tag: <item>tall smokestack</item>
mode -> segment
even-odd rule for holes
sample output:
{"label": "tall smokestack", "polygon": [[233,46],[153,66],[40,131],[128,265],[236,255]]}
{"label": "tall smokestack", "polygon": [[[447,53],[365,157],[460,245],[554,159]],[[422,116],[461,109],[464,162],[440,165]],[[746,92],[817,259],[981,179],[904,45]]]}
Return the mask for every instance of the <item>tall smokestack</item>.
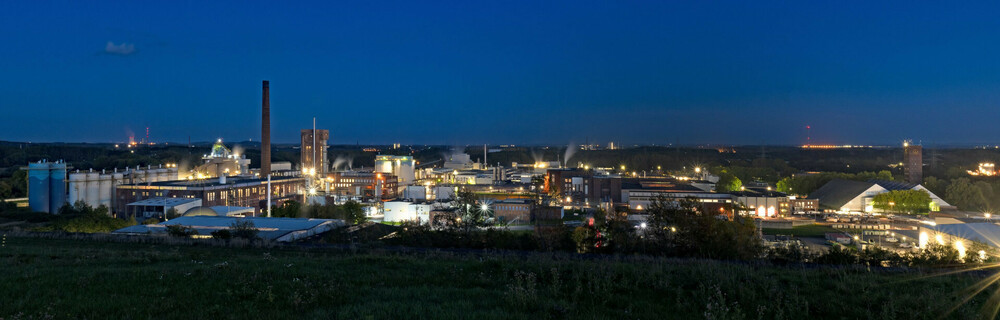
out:
{"label": "tall smokestack", "polygon": [[263,82],[262,105],[262,130],[261,143],[262,147],[261,158],[261,178],[270,176],[271,172],[270,127],[270,117],[269,94],[269,81],[265,80]]}

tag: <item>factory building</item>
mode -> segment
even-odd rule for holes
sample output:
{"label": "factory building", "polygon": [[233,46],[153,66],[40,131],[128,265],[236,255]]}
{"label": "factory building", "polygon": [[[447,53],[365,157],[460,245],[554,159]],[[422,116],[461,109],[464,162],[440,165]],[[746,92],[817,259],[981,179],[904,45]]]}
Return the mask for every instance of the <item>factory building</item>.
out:
{"label": "factory building", "polygon": [[201,206],[203,200],[196,198],[179,198],[157,197],[126,204],[125,216],[135,217],[139,220],[143,220],[149,218],[166,219],[168,211],[173,210],[179,214],[182,214],[193,208]]}
{"label": "factory building", "polygon": [[303,172],[307,170],[312,174],[322,175],[326,173],[328,168],[327,159],[327,153],[329,134],[329,130],[303,129],[301,133],[300,161]]}
{"label": "factory building", "polygon": [[375,172],[380,173],[387,173],[397,177],[399,186],[403,186],[412,185],[415,180],[415,160],[410,156],[377,155],[375,161]]}
{"label": "factory building", "polygon": [[88,171],[77,171],[69,174],[69,203],[83,202],[94,208],[103,205],[111,210],[120,207],[115,201],[114,195],[117,187],[124,184],[139,184],[178,180],[178,170],[175,165],[169,164],[155,167],[149,166],[145,167],[127,168],[121,171],[116,168],[111,172],[104,171],[96,172],[92,169]]}
{"label": "factory building", "polygon": [[568,198],[573,202],[589,202],[593,203],[608,202],[612,203],[622,201],[622,177],[614,175],[595,174],[595,170],[583,169],[567,169],[549,169],[546,173],[546,177],[543,191],[547,194],[556,196],[561,199]]}
{"label": "factory building", "polygon": [[428,186],[419,185],[417,186],[407,186],[403,189],[403,193],[402,198],[404,199],[417,200],[427,200],[428,198],[429,189]]}
{"label": "factory building", "polygon": [[505,223],[527,223],[532,221],[532,214],[534,206],[534,201],[527,199],[515,199],[511,198],[493,203],[489,206],[498,222]]}
{"label": "factory building", "polygon": [[[147,199],[160,197],[175,198],[201,198],[203,206],[228,206],[251,207],[256,208],[258,214],[266,208],[267,194],[267,179],[253,178],[229,178],[221,177],[217,179],[165,181],[146,183],[119,185],[116,192],[116,213],[124,213],[126,204],[132,203]],[[300,177],[271,177],[271,193],[272,204],[288,200],[301,201],[305,179]]]}
{"label": "factory building", "polygon": [[[193,168],[189,174],[182,178],[191,179],[198,179],[213,178],[223,176],[227,176],[250,175],[250,168],[249,170],[250,159],[246,159],[244,155],[235,153],[225,146],[220,138],[213,146],[210,153],[203,155],[203,163],[197,167]],[[176,177],[170,180],[176,180]]]}
{"label": "factory building", "polygon": [[754,214],[760,217],[771,217],[786,216],[791,213],[791,203],[789,198],[786,194],[774,191],[758,191],[748,189],[744,191],[731,192],[735,201],[746,207],[748,211],[743,213]]}
{"label": "factory building", "polygon": [[730,208],[733,202],[732,195],[723,193],[708,193],[687,184],[673,183],[662,181],[651,182],[645,181],[630,181],[622,183],[622,202],[626,203],[629,209],[640,212],[648,208],[653,201],[661,198],[669,202],[676,202],[688,199],[691,199],[699,203],[708,210],[716,210]]}
{"label": "factory building", "polygon": [[34,211],[52,213],[58,213],[58,211],[66,202],[66,181],[67,165],[64,161],[49,162],[45,159],[38,162],[31,163],[24,169],[28,169],[28,199],[29,207]]}
{"label": "factory building", "polygon": [[797,198],[793,196],[789,196],[789,202],[790,206],[793,213],[802,213],[818,211],[819,209],[819,203],[818,199],[812,198]]}
{"label": "factory building", "polygon": [[384,203],[383,209],[384,213],[383,221],[390,222],[394,222],[413,221],[421,223],[428,223],[431,218],[430,212],[435,209],[435,206],[442,206],[441,204],[437,204],[405,201],[389,201]]}
{"label": "factory building", "polygon": [[396,176],[386,173],[343,171],[341,172],[334,172],[327,174],[324,183],[325,189],[327,195],[343,197],[356,197],[364,199],[391,199],[396,197],[398,193],[398,185]]}
{"label": "factory building", "polygon": [[448,156],[442,167],[446,169],[459,170],[463,170],[472,168],[472,162],[469,154],[463,153],[454,153]]}
{"label": "factory building", "polygon": [[463,171],[458,171],[458,173],[454,175],[454,183],[458,184],[481,185],[492,185],[494,181],[495,174],[493,172],[485,170],[467,170]]}

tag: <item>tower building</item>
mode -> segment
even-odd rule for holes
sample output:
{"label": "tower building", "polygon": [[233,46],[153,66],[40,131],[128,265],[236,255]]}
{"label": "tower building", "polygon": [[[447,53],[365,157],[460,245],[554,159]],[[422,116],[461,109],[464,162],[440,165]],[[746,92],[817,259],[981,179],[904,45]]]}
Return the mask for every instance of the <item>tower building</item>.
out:
{"label": "tower building", "polygon": [[917,145],[913,145],[911,141],[904,141],[903,147],[904,151],[903,163],[904,169],[904,177],[907,182],[917,184],[922,183],[922,146]]}
{"label": "tower building", "polygon": [[305,129],[301,131],[300,161],[302,170],[315,170],[315,174],[326,174],[328,165],[327,160],[327,145],[329,137],[329,130]]}

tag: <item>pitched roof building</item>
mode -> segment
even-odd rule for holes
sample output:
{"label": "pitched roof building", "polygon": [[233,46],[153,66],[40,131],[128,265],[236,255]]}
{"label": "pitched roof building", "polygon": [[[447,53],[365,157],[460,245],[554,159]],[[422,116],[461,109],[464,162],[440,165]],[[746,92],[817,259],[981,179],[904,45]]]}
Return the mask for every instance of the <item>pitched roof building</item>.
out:
{"label": "pitched roof building", "polygon": [[941,208],[951,208],[952,206],[929,190],[919,184],[882,180],[860,181],[836,179],[830,181],[822,187],[809,194],[810,198],[818,199],[820,209],[828,211],[863,212],[873,212],[872,201],[875,195],[889,191],[904,190],[919,190],[926,191],[934,203]]}

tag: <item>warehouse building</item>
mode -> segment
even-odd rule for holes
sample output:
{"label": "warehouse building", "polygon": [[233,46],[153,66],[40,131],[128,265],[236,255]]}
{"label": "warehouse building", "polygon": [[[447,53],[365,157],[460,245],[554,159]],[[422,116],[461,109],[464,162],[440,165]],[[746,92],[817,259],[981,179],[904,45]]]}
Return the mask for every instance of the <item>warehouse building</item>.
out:
{"label": "warehouse building", "polygon": [[[243,178],[239,177],[231,178],[220,177],[219,179],[165,181],[140,184],[129,184],[119,186],[116,191],[116,201],[119,205],[115,212],[124,217],[126,211],[125,204],[132,203],[152,198],[164,197],[169,198],[201,198],[203,206],[227,206],[254,207],[257,215],[266,208],[268,180],[257,178]],[[271,200],[276,204],[281,201],[290,200],[302,201],[301,196],[304,190],[304,178],[298,177],[271,177]]]}
{"label": "warehouse building", "polygon": [[316,235],[345,226],[344,220],[328,219],[276,218],[247,218],[212,216],[186,216],[157,224],[149,225],[136,225],[113,231],[116,234],[163,236],[167,236],[167,226],[178,225],[190,228],[197,233],[192,237],[199,238],[211,238],[214,231],[229,229],[237,222],[250,222],[258,231],[257,236],[261,239],[280,242],[290,242]]}

